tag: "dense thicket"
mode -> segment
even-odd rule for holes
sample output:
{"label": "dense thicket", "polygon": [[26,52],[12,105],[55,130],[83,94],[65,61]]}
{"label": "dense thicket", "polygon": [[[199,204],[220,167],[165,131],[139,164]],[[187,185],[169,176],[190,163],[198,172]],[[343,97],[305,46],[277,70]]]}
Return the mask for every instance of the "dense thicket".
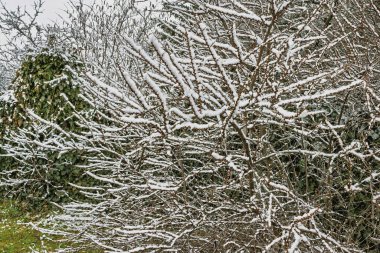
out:
{"label": "dense thicket", "polygon": [[[213,1],[182,0],[164,3],[162,18],[153,22],[156,16],[118,2],[115,6],[100,5],[89,11],[82,6],[76,10],[70,29],[65,28],[56,40],[75,42],[77,56],[84,65],[72,72],[77,77],[78,87],[73,98],[85,102],[90,113],[82,113],[67,101],[54,107],[59,110],[69,105],[75,121],[75,129],[62,127],[66,120],[58,121],[56,113],[38,114],[33,106],[28,105],[27,116],[33,118],[34,128],[18,127],[7,132],[7,144],[1,148],[16,157],[23,165],[15,177],[12,170],[2,169],[2,181],[16,185],[34,183],[30,171],[40,173],[47,166],[63,165],[59,171],[80,172],[81,180],[74,181],[70,178],[61,184],[56,180],[56,185],[72,202],[57,202],[63,213],[50,217],[47,232],[71,235],[79,242],[96,245],[110,252],[159,252],[163,251],[230,252],[376,252],[380,250],[380,186],[379,79],[380,6],[373,1],[363,0],[329,1]],[[68,153],[84,162],[76,163],[68,159],[62,164],[47,155],[52,151],[60,157]],[[45,157],[38,168],[27,159],[37,156]],[[134,18],[135,30],[125,17],[129,15]],[[16,96],[14,103],[21,105],[23,100]],[[37,133],[45,137],[37,141],[34,137]],[[54,85],[43,80],[44,84],[54,89]],[[44,180],[51,180],[50,175],[44,175]],[[25,189],[29,195],[35,192]]]}

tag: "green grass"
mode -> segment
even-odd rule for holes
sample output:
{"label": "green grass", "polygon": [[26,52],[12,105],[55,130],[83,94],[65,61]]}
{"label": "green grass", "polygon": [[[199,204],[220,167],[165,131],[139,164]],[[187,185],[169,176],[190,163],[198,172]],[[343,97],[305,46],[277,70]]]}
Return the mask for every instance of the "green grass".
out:
{"label": "green grass", "polygon": [[[25,253],[33,251],[38,252],[54,252],[59,249],[65,248],[71,245],[67,242],[59,242],[57,237],[52,240],[45,237],[42,233],[23,223],[35,221],[44,217],[47,213],[32,213],[27,211],[17,202],[7,200],[0,202],[0,253]],[[80,252],[102,252],[102,251],[94,249]]]}
{"label": "green grass", "polygon": [[22,223],[34,221],[41,217],[38,215],[34,215],[29,212],[24,211],[22,207],[14,202],[7,200],[0,203],[0,252],[9,253],[30,252],[32,249],[39,252],[45,251],[53,251],[62,247],[59,243],[48,240],[44,240],[42,234],[36,230]]}

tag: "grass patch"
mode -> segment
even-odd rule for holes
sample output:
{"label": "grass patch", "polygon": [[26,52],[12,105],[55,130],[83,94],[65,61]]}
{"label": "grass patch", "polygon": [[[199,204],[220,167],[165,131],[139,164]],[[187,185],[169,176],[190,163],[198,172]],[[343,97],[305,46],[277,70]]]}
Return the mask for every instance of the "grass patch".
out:
{"label": "grass patch", "polygon": [[[43,212],[39,213],[34,213],[26,211],[21,204],[14,201],[7,200],[0,202],[0,253],[39,252],[54,252],[60,249],[67,248],[71,243],[57,241],[58,238],[52,238],[53,240],[47,238],[40,232],[25,224],[29,222],[37,221],[48,214]],[[96,249],[91,249],[82,252],[104,252]]]}

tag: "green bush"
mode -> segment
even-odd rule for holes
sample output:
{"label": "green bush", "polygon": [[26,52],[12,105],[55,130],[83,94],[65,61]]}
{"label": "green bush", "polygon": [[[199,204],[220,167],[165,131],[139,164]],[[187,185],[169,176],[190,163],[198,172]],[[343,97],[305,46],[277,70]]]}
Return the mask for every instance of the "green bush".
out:
{"label": "green bush", "polygon": [[[37,119],[30,115],[30,111],[44,120],[55,124],[68,133],[78,133],[81,129],[76,123],[78,119],[77,115],[88,115],[92,108],[79,96],[81,91],[79,74],[83,69],[83,64],[77,60],[75,56],[67,56],[58,52],[51,52],[44,50],[37,54],[26,57],[16,74],[15,78],[7,92],[13,99],[0,99],[0,114],[1,118],[0,125],[0,172],[7,172],[17,168],[18,172],[2,173],[8,177],[30,179],[30,185],[22,185],[25,187],[16,187],[9,191],[13,194],[23,199],[30,198],[36,203],[36,199],[45,200],[62,201],[68,196],[64,193],[71,190],[67,182],[76,182],[80,184],[82,171],[78,166],[86,163],[83,152],[78,150],[72,150],[60,155],[58,151],[47,150],[31,143],[28,147],[32,153],[38,149],[40,154],[27,158],[17,155],[7,156],[6,145],[18,146],[18,141],[13,139],[12,134],[26,130],[27,138],[41,142],[45,139],[60,134],[52,130],[46,132],[40,131],[36,125]],[[25,173],[33,170],[39,173]]]}
{"label": "green bush", "polygon": [[[16,101],[13,113],[12,122],[13,126],[23,127],[26,119],[24,111],[28,108],[33,110],[34,112],[45,120],[52,121],[67,129],[73,130],[75,127],[73,115],[74,109],[81,110],[89,107],[79,96],[80,88],[76,79],[76,75],[84,65],[77,61],[75,57],[71,58],[55,53],[43,52],[34,56],[27,57],[16,74],[16,77],[13,83],[14,93]],[[74,107],[67,105],[68,100]]]}

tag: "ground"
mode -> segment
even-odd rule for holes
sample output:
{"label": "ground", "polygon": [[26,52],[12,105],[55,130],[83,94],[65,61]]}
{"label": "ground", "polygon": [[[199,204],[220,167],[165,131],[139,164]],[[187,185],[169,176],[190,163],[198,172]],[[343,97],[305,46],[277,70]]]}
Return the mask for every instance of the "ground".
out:
{"label": "ground", "polygon": [[[10,253],[33,252],[43,253],[46,252],[54,252],[62,248],[69,246],[69,242],[60,242],[57,237],[55,238],[49,238],[45,236],[38,231],[32,228],[28,223],[42,218],[47,215],[47,211],[36,213],[26,211],[20,203],[13,201],[7,200],[0,202],[0,253]],[[103,252],[101,251],[92,249],[88,251],[82,251],[83,253],[88,252]]]}

